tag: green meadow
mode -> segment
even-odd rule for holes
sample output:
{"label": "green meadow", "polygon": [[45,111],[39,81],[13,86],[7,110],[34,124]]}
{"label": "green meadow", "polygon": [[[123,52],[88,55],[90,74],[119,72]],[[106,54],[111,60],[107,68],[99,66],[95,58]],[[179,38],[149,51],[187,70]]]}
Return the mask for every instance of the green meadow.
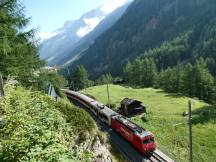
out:
{"label": "green meadow", "polygon": [[[142,101],[147,108],[147,114],[134,117],[129,119],[146,129],[150,131],[155,135],[155,139],[159,148],[170,156],[175,160],[179,162],[183,162],[188,161],[188,127],[187,122],[188,116],[184,117],[182,114],[188,110],[188,101],[192,100],[192,111],[193,123],[192,127],[193,131],[193,157],[195,162],[212,162],[216,161],[216,108],[203,102],[196,99],[193,99],[187,97],[174,94],[166,94],[163,90],[159,89],[148,88],[140,89],[135,89],[130,87],[126,87],[115,85],[109,85],[110,99],[111,103],[116,105],[117,110],[120,106],[120,101],[125,97],[136,99]],[[106,105],[108,103],[106,85],[98,86],[91,87],[83,91],[85,93],[94,96],[97,100],[102,102]]]}

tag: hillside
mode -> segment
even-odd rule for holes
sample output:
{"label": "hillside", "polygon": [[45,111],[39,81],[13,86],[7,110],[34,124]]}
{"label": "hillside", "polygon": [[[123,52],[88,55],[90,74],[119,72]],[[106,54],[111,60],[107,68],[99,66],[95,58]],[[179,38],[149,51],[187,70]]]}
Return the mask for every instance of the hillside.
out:
{"label": "hillside", "polygon": [[91,44],[93,44],[96,38],[111,27],[122,15],[125,11],[129,5],[131,3],[126,3],[126,4],[118,8],[108,15],[97,25],[93,31],[86,35],[81,39],[77,42],[73,48],[70,48],[70,52],[64,55],[59,57],[58,60],[56,60],[58,64],[61,64],[66,65],[72,63],[77,60],[82,56],[83,51],[87,50]]}
{"label": "hillside", "polygon": [[75,44],[84,36],[82,32],[81,31],[81,36],[79,30],[87,28],[88,30],[88,25],[92,25],[88,23],[88,20],[95,19],[100,22],[100,21],[107,15],[98,8],[93,10],[86,13],[77,20],[68,21],[60,28],[53,32],[55,36],[43,41],[41,45],[40,44],[39,53],[40,57],[45,60],[50,64],[54,65],[58,63],[58,59],[65,55],[66,55],[71,52],[71,49],[74,48]]}
{"label": "hillside", "polygon": [[81,58],[69,67],[72,68],[79,64],[83,64],[89,71],[92,76],[96,77],[104,73],[110,72],[114,75],[121,75],[123,68],[128,61],[144,53],[150,49],[160,46],[164,41],[170,41],[178,37],[184,35],[187,31],[192,33],[188,39],[189,48],[185,51],[180,51],[179,55],[175,57],[178,62],[191,61],[200,56],[209,57],[209,58],[213,57],[215,59],[214,52],[215,54],[215,26],[216,4],[214,0],[169,0],[159,1],[161,0],[135,0],[129,7],[125,13],[111,28],[96,39],[94,44],[91,45],[89,49],[84,52]]}
{"label": "hillside", "polygon": [[106,4],[90,11],[82,15],[79,19],[66,22],[61,28],[54,31],[55,36],[51,37],[51,38],[46,40],[40,45],[39,52],[41,58],[47,61],[49,65],[62,65],[70,63],[80,58],[80,54],[84,51],[93,43],[95,39],[105,31],[111,27],[122,15],[125,11],[128,6],[130,1],[125,0],[125,3],[120,6],[113,6],[117,8],[111,12],[107,12],[103,9],[107,7]]}
{"label": "hillside", "polygon": [[15,86],[11,83],[15,83],[10,81],[10,82],[6,84],[5,89],[6,96],[0,98],[0,161],[5,162],[14,161],[12,162],[21,161],[51,161],[55,162],[60,161],[85,162],[96,161],[103,161],[105,158],[108,162],[115,158],[117,162],[120,156],[111,156],[109,143],[107,143],[106,134],[100,132],[94,121],[90,115],[82,109],[78,108],[71,104],[66,99],[62,99],[58,102],[56,102],[50,97],[41,92],[27,90],[24,88],[19,86]]}
{"label": "hillside", "polygon": [[[159,89],[145,88],[147,89],[134,89],[129,87],[125,87],[112,85],[110,87],[110,94],[111,102],[120,107],[119,103],[124,97],[128,97],[142,101],[144,105],[146,105],[148,114],[145,118],[138,116],[131,119],[141,126],[149,130],[154,133],[157,142],[160,149],[169,154],[178,162],[187,161],[188,159],[188,134],[187,117],[183,117],[182,113],[188,110],[187,105],[189,98],[172,94],[168,94],[163,91]],[[193,99],[193,107],[192,109],[193,113],[192,118],[193,116],[193,137],[194,161],[198,162],[211,161],[215,161],[216,155],[215,156],[216,148],[216,136],[215,138],[216,131],[215,126],[216,128],[216,108],[201,101]],[[102,86],[97,86],[88,88],[84,92],[89,94],[93,96],[98,100],[104,103],[107,103],[106,85]]]}

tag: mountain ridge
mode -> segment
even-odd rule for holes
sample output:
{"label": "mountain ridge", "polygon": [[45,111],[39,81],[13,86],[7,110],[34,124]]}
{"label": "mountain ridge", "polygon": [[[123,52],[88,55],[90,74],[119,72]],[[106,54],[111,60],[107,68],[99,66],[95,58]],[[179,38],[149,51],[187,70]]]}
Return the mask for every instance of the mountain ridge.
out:
{"label": "mountain ridge", "polygon": [[[76,43],[75,47],[71,50],[71,54],[64,58],[65,57],[63,57],[59,59],[59,63],[62,64],[66,65],[73,62],[74,61],[80,57],[82,57],[82,53],[86,50],[87,50],[90,45],[94,43],[94,40],[104,32],[110,28],[122,15],[130,4],[130,3],[127,4],[122,6],[117,9],[110,14],[98,24],[93,31],[88,34],[82,39]],[[70,62],[71,58],[73,60]],[[72,55],[73,57],[70,56]]]}
{"label": "mountain ridge", "polygon": [[62,55],[73,47],[75,43],[79,41],[82,38],[77,35],[77,33],[81,27],[85,27],[87,25],[84,20],[95,16],[95,14],[98,14],[98,16],[101,20],[105,15],[105,14],[99,11],[97,11],[97,8],[86,13],[79,19],[75,21],[74,20],[70,21],[68,21],[60,28],[55,31],[58,33],[58,34],[53,37],[49,39],[44,41],[41,46],[39,52],[41,58],[47,60],[49,64],[55,57],[55,59]]}
{"label": "mountain ridge", "polygon": [[[92,42],[93,42],[95,38],[114,24],[124,11],[126,7],[124,7],[129,5],[130,1],[131,0],[124,0],[125,4],[122,5],[120,4],[116,4],[117,6],[114,6],[114,10],[112,12],[110,11],[104,11],[106,10],[102,7],[106,7],[106,5],[98,7],[84,14],[77,20],[68,21],[60,28],[55,31],[57,34],[53,37],[49,39],[44,41],[40,47],[39,52],[41,58],[47,60],[49,65],[61,64],[65,64],[66,63],[74,57],[78,57],[77,54],[72,51],[83,42],[88,45]],[[107,18],[111,20],[107,20],[107,21],[106,25],[101,25],[102,29],[98,29],[102,21],[105,21]],[[112,19],[109,18],[109,15],[113,15],[113,12],[115,17]],[[82,51],[87,48],[85,46],[83,49],[78,51]],[[83,38],[86,41],[82,41]],[[96,32],[94,29],[97,28]],[[120,5],[120,7],[118,7],[118,5]],[[89,43],[88,41],[89,38]]]}
{"label": "mountain ridge", "polygon": [[[138,56],[151,49],[160,46],[165,41],[170,41],[189,30],[193,30],[194,32],[201,33],[205,25],[209,24],[216,14],[216,3],[212,0],[193,0],[189,1],[183,0],[164,0],[166,1],[154,0],[150,1],[144,0],[135,0],[128,8],[122,17],[107,31],[98,37],[88,50],[87,49],[81,58],[68,67],[72,70],[77,64],[82,64],[89,70],[90,74],[93,74],[93,77],[97,77],[104,73],[112,73],[114,76],[122,74],[123,68],[128,61],[137,57]],[[194,39],[194,43],[196,44],[198,40]]]}

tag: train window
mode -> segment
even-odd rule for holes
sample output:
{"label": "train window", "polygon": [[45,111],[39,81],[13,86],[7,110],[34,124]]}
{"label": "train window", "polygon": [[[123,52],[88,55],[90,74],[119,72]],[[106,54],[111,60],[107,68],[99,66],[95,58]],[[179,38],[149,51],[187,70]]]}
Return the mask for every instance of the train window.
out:
{"label": "train window", "polygon": [[143,144],[148,144],[149,143],[149,139],[145,140],[144,139]]}
{"label": "train window", "polygon": [[98,111],[95,107],[92,107],[92,112],[93,110],[96,114]]}
{"label": "train window", "polygon": [[137,126],[136,125],[136,130],[140,133],[142,133],[143,129],[141,127]]}
{"label": "train window", "polygon": [[154,138],[150,138],[145,140],[144,139],[143,144],[147,144],[151,142],[154,142]]}
{"label": "train window", "polygon": [[101,109],[104,109],[105,105],[101,104],[97,104],[97,107]]}
{"label": "train window", "polygon": [[108,117],[105,115],[101,113],[99,114],[101,119],[107,121],[108,121]]}

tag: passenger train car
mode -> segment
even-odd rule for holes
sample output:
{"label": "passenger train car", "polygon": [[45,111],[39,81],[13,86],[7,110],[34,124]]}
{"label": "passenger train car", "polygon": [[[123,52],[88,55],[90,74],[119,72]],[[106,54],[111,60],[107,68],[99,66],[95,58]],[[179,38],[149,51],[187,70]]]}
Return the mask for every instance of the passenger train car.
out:
{"label": "passenger train car", "polygon": [[119,134],[125,139],[132,144],[134,148],[138,150],[141,154],[148,154],[152,152],[156,149],[156,144],[154,140],[154,137],[152,133],[140,127],[123,116],[117,113],[103,104],[83,94],[76,92],[68,90],[63,90],[69,99],[72,99],[77,101],[86,107],[95,115],[102,121],[109,125],[109,126]]}

